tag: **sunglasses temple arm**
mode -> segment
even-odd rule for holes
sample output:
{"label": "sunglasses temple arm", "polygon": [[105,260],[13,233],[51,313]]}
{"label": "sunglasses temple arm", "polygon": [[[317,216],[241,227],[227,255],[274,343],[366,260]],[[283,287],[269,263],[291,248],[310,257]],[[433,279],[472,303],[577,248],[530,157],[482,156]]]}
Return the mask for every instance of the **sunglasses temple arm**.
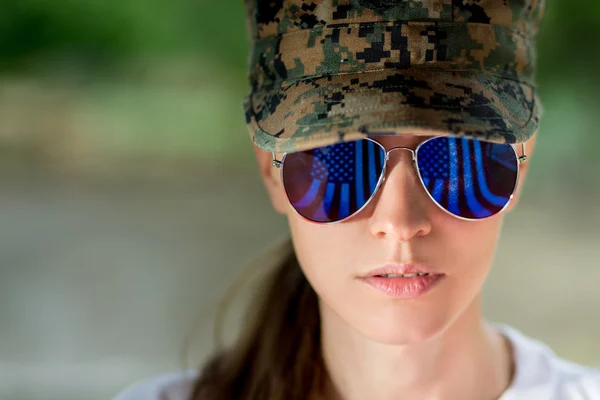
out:
{"label": "sunglasses temple arm", "polygon": [[519,163],[520,164],[524,163],[528,158],[526,154],[526,146],[524,141],[522,144],[521,142],[522,152],[522,156],[518,157]]}
{"label": "sunglasses temple arm", "polygon": [[272,152],[273,157],[272,164],[275,167],[280,168],[282,163],[281,161],[276,159],[276,156],[274,152]]}

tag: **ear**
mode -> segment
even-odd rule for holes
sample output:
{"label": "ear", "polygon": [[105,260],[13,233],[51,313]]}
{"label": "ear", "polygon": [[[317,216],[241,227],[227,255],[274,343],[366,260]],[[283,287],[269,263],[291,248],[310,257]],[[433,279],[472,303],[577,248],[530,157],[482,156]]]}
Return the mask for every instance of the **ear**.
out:
{"label": "ear", "polygon": [[[527,160],[519,165],[519,174],[517,187],[514,194],[512,199],[507,208],[506,211],[511,211],[516,205],[519,201],[523,187],[527,177],[529,168],[532,158],[534,148],[537,137],[537,131],[525,144],[525,153],[527,156]],[[523,155],[521,145],[516,145],[517,149],[517,153],[519,157]]]}
{"label": "ear", "polygon": [[[289,209],[289,203],[280,178],[280,169],[272,165],[273,157],[272,153],[263,150],[254,145],[254,149],[258,164],[261,177],[269,195],[274,209],[281,214],[286,214]],[[282,158],[278,157],[279,161]]]}

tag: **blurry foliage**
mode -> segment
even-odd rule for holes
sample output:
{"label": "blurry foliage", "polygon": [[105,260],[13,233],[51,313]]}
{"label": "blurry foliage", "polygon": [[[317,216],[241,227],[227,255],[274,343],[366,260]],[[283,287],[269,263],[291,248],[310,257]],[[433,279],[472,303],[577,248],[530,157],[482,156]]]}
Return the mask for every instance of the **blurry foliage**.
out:
{"label": "blurry foliage", "polygon": [[0,7],[0,66],[4,69],[35,69],[37,64],[53,57],[67,57],[69,61],[93,67],[100,63],[105,66],[129,59],[146,55],[157,55],[165,57],[183,53],[189,53],[232,68],[244,68],[246,50],[244,18],[242,2],[195,0],[166,1],[162,0],[2,0]]}
{"label": "blurry foliage", "polygon": [[597,86],[600,82],[597,74],[600,67],[600,54],[597,50],[598,42],[600,35],[600,2],[593,0],[548,0],[546,12],[538,39],[538,80],[542,87],[557,80],[569,81],[582,80]]}
{"label": "blurry foliage", "polygon": [[125,7],[112,7],[105,1],[74,1],[21,0],[17,1],[3,1],[0,10],[0,65],[6,69],[30,68],[47,57],[71,56],[71,61],[84,61],[91,65],[99,61],[112,59],[135,48],[134,35],[135,31],[131,24],[133,20]]}

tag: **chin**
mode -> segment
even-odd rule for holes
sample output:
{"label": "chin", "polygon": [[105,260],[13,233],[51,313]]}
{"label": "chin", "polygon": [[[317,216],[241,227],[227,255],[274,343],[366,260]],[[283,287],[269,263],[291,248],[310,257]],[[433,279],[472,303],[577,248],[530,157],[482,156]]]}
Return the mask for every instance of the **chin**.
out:
{"label": "chin", "polygon": [[401,318],[382,315],[376,316],[361,324],[362,329],[358,329],[363,335],[376,342],[388,345],[402,345],[419,343],[423,343],[433,339],[444,332],[450,323],[449,319],[433,315],[427,315],[419,314],[411,318],[404,315]]}

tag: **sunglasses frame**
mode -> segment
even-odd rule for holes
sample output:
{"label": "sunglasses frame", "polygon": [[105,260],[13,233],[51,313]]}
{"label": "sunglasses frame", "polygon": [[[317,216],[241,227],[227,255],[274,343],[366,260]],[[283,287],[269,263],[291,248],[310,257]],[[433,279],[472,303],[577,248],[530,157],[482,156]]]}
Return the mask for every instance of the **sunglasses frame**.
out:
{"label": "sunglasses frame", "polygon": [[[525,142],[521,143],[523,155],[519,157],[514,144],[510,144],[517,161],[517,176],[513,190],[506,204],[499,210],[495,213],[483,218],[468,218],[459,216],[450,212],[440,205],[433,197],[426,188],[418,167],[417,161],[419,149],[428,142],[439,137],[450,137],[446,136],[440,135],[431,137],[419,144],[414,150],[408,147],[397,146],[387,150],[382,144],[370,137],[361,138],[356,140],[367,140],[372,142],[381,148],[385,154],[384,164],[376,186],[369,198],[365,202],[365,204],[353,213],[342,219],[334,221],[314,221],[302,215],[292,205],[291,207],[298,215],[307,221],[318,224],[336,224],[347,220],[360,213],[371,201],[375,197],[381,185],[385,181],[387,174],[387,167],[390,153],[395,150],[406,150],[411,152],[413,165],[417,173],[421,185],[428,196],[441,210],[452,216],[461,220],[472,222],[482,221],[495,216],[503,212],[509,205],[513,198],[519,182],[520,170],[520,165],[527,161],[526,148]],[[287,192],[283,178],[283,166],[288,152],[284,153],[281,160],[277,160],[275,152],[272,152],[273,159],[271,164],[275,167],[280,169],[280,178],[287,198],[291,206],[291,201]],[[474,138],[466,138],[470,140],[479,140]]]}

